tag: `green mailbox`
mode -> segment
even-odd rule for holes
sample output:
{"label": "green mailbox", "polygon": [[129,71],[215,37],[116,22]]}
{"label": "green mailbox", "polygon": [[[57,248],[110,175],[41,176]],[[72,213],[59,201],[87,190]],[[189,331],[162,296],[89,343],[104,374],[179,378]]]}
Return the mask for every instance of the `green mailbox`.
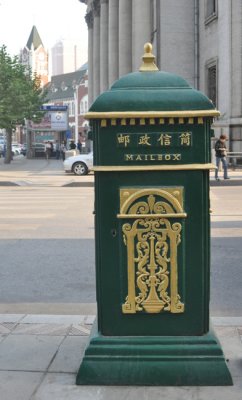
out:
{"label": "green mailbox", "polygon": [[86,116],[91,121],[94,144],[96,271],[97,301],[97,322],[94,328],[77,376],[76,384],[139,385],[231,385],[232,381],[221,347],[209,324],[210,239],[209,196],[209,171],[212,167],[210,155],[211,121],[220,114],[205,95],[189,86],[183,78],[157,69],[150,44],[146,44],[143,62],[139,72],[129,74],[116,81],[110,90],[99,95]]}

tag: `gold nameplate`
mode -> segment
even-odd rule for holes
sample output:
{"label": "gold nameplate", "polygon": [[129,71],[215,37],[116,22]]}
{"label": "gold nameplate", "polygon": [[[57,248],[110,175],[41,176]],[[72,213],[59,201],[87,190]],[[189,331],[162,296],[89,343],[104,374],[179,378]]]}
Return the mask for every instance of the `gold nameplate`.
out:
{"label": "gold nameplate", "polygon": [[120,189],[120,213],[117,218],[133,220],[122,224],[123,240],[127,250],[128,293],[122,308],[122,312],[132,314],[137,312],[156,313],[165,312],[176,313],[180,313],[184,312],[184,305],[178,292],[178,247],[181,242],[181,238],[182,224],[176,220],[187,216],[183,208],[183,188],[179,187],[169,188],[154,188],[138,189],[130,188]]}

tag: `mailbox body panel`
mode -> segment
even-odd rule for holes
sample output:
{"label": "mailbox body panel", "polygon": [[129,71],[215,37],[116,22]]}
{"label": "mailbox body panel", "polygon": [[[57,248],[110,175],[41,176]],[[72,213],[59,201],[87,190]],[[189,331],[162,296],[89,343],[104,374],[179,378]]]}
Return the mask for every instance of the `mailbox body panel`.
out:
{"label": "mailbox body panel", "polygon": [[[96,196],[95,200],[96,208],[96,249],[97,257],[96,262],[97,276],[98,328],[101,334],[109,336],[122,335],[129,336],[158,335],[202,335],[208,331],[209,264],[209,215],[208,192],[208,171],[153,171],[152,174],[146,172],[96,173]],[[184,312],[176,314],[165,311],[155,314],[142,311],[131,314],[122,313],[122,305],[127,294],[128,278],[127,251],[123,238],[122,226],[127,221],[123,219],[118,219],[120,199],[120,190],[124,188],[141,189],[151,189],[156,188],[171,189],[177,187],[183,188],[184,206],[187,215],[185,219],[176,218],[171,222],[177,222],[182,224],[181,241],[179,245],[177,258],[178,262],[178,288],[181,299],[184,304]]]}

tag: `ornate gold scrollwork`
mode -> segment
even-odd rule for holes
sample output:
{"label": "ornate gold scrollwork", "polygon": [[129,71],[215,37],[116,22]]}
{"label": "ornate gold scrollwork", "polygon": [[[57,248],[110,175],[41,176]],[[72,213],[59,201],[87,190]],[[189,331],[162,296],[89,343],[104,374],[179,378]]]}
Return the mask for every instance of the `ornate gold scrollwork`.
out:
{"label": "ornate gold scrollwork", "polygon": [[119,218],[134,219],[134,221],[124,223],[122,227],[124,242],[127,248],[128,274],[128,294],[122,308],[123,313],[134,313],[138,312],[157,313],[165,311],[173,313],[179,313],[184,312],[184,305],[181,301],[178,291],[178,281],[177,248],[181,240],[181,235],[182,225],[178,222],[170,222],[168,218],[186,217],[186,215],[183,210],[183,203],[182,188],[170,188],[156,189],[120,189],[120,211]]}

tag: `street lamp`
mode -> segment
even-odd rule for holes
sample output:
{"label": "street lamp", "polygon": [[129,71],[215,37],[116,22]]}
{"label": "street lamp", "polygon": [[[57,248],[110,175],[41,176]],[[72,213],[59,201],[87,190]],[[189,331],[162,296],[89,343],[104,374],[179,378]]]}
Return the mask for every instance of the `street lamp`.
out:
{"label": "street lamp", "polygon": [[75,112],[75,140],[76,146],[78,143],[78,93],[79,85],[77,84],[74,89],[74,96]]}

